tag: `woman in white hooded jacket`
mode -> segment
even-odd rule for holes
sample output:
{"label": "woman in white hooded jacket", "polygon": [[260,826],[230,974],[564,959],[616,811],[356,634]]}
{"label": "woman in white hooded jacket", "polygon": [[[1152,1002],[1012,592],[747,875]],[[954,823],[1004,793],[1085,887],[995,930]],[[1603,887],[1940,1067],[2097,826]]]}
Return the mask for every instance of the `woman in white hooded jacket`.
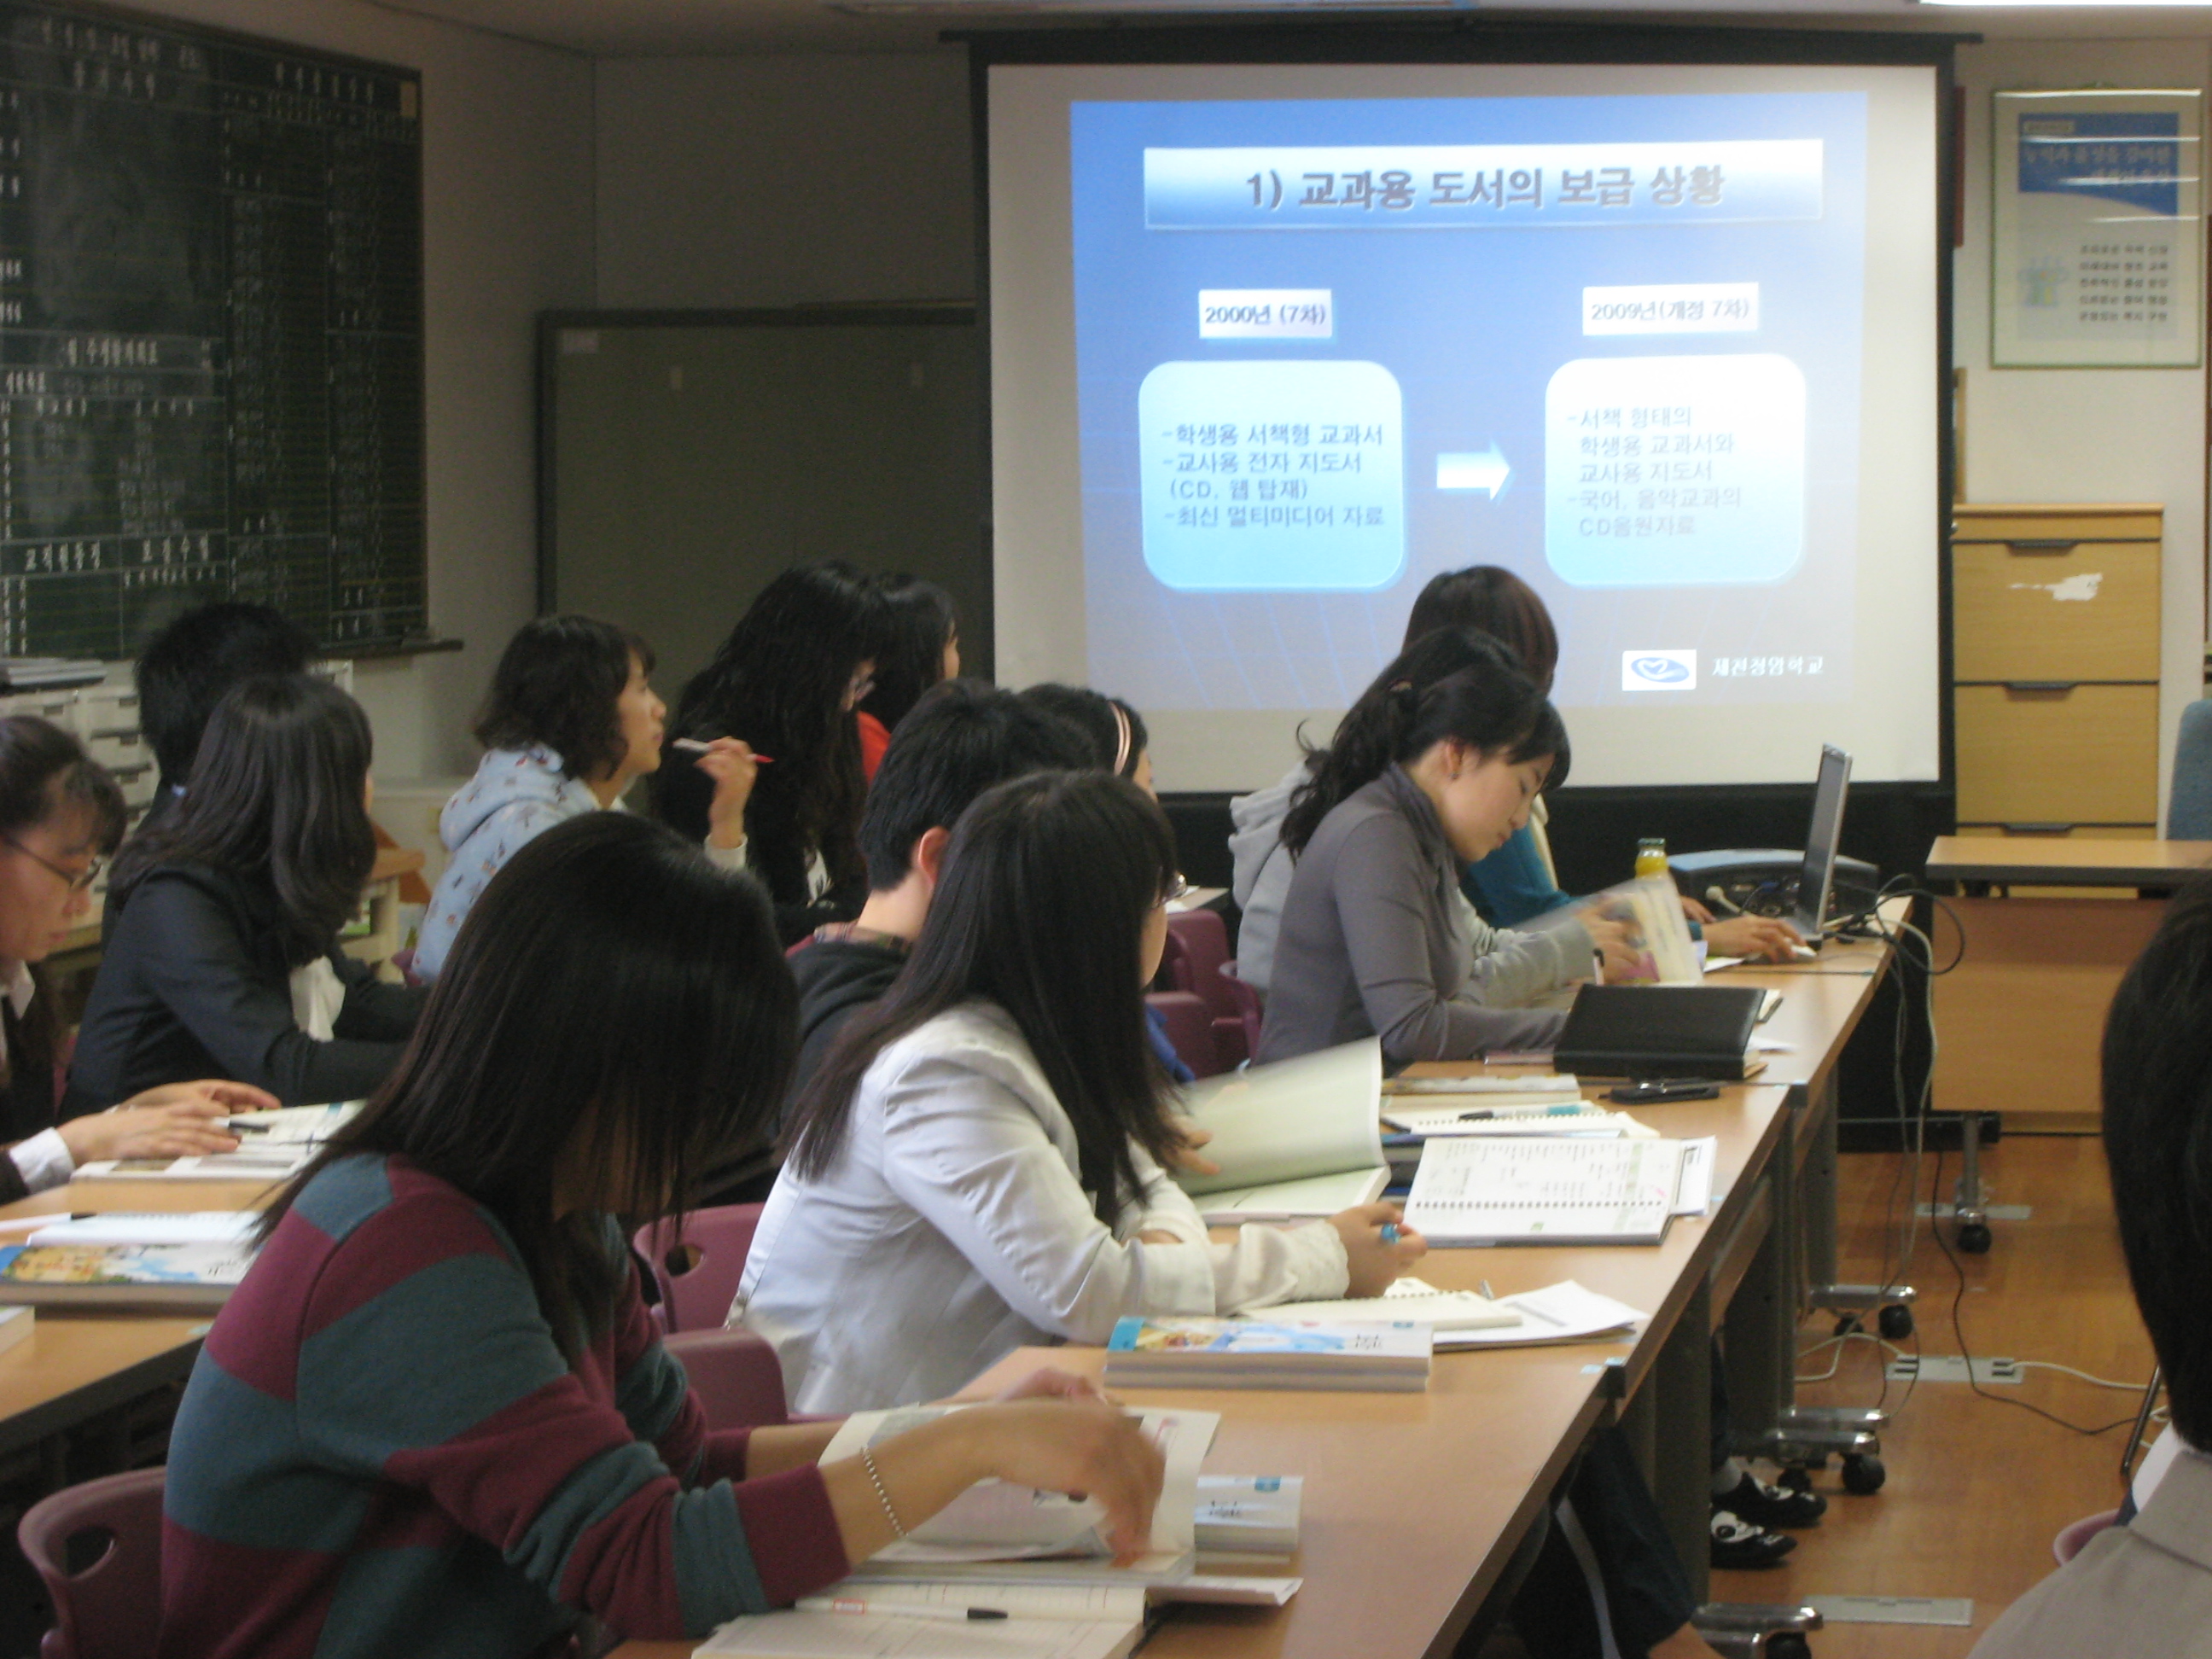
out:
{"label": "woman in white hooded jacket", "polygon": [[[517,632],[502,655],[474,733],[487,750],[472,780],[448,800],[440,817],[441,836],[450,854],[421,926],[412,969],[425,981],[437,977],[459,927],[490,878],[520,847],[558,823],[589,811],[615,808],[634,781],[659,768],[665,708],[648,684],[654,655],[642,638],[614,624],[574,614],[535,618]],[[726,738],[708,746],[697,763],[716,782],[707,851],[720,865],[741,868],[744,852],[744,815],[757,763],[745,744]]]}

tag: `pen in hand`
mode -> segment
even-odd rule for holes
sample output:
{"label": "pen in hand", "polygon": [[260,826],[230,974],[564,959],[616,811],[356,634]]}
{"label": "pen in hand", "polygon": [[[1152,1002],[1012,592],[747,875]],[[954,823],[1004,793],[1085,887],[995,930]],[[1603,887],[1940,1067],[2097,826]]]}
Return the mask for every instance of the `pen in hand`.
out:
{"label": "pen in hand", "polygon": [[[704,754],[712,751],[713,742],[691,738],[680,738],[672,740],[671,747],[688,752]],[[754,752],[750,758],[757,764],[773,764],[773,757]]]}

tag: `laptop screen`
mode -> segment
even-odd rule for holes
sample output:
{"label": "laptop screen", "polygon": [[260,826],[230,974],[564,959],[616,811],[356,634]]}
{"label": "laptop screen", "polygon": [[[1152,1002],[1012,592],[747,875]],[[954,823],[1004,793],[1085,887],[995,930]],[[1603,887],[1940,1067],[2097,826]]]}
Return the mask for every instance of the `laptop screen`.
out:
{"label": "laptop screen", "polygon": [[1799,883],[1796,914],[1791,920],[1808,942],[1818,940],[1826,921],[1851,764],[1851,756],[1834,745],[1824,745],[1817,778],[1806,853]]}

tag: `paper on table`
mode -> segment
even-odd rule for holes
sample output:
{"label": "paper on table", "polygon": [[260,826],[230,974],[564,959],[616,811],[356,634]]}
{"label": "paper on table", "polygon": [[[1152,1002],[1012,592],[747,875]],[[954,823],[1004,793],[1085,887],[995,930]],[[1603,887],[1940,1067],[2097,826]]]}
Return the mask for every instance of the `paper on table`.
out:
{"label": "paper on table", "polygon": [[1439,1332],[1435,1341],[1438,1350],[1566,1342],[1624,1334],[1649,1317],[1645,1313],[1594,1291],[1571,1279],[1541,1289],[1499,1298],[1500,1305],[1513,1309],[1522,1316],[1521,1324],[1509,1328]]}
{"label": "paper on table", "polygon": [[1380,1297],[1292,1304],[1257,1311],[1260,1316],[1328,1322],[1343,1321],[1409,1320],[1434,1326],[1439,1334],[1451,1330],[1519,1324],[1518,1312],[1471,1291],[1444,1291],[1414,1277],[1398,1279]]}
{"label": "paper on table", "polygon": [[694,1656],[727,1656],[729,1659],[1110,1659],[1130,1651],[1141,1632],[1140,1622],[1127,1620],[1087,1622],[1027,1619],[979,1623],[866,1613],[860,1614],[790,1611],[732,1620],[693,1650]]}
{"label": "paper on table", "polygon": [[881,1613],[907,1607],[989,1607],[1017,1617],[1066,1620],[1142,1620],[1147,1602],[1144,1586],[1112,1584],[1046,1584],[1000,1581],[964,1575],[957,1582],[869,1577],[863,1571],[822,1591],[823,1599],[862,1602],[861,1611]]}
{"label": "paper on table", "polygon": [[1230,1605],[1285,1606],[1302,1587],[1302,1577],[1195,1573],[1177,1583],[1153,1587],[1149,1595],[1154,1601],[1212,1603]]}
{"label": "paper on table", "polygon": [[55,1220],[31,1233],[27,1242],[31,1245],[135,1245],[230,1244],[242,1243],[262,1218],[254,1212],[209,1212],[165,1213],[138,1213],[113,1212],[78,1218]]}
{"label": "paper on table", "polygon": [[1683,1216],[1704,1215],[1710,1208],[1717,1149],[1717,1137],[1708,1137],[1682,1141],[1683,1149],[1672,1214]]}
{"label": "paper on table", "polygon": [[1571,1108],[1564,1103],[1523,1108],[1517,1104],[1388,1112],[1383,1121],[1401,1133],[1429,1137],[1499,1135],[1620,1135],[1632,1121],[1620,1114],[1577,1100]]}

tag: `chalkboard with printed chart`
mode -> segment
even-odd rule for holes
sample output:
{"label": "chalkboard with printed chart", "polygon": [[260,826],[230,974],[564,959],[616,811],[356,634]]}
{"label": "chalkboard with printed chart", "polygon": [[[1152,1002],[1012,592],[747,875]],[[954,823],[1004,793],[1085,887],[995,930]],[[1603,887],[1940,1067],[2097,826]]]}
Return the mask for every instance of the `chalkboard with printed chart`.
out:
{"label": "chalkboard with printed chart", "polygon": [[963,673],[988,676],[992,665],[983,346],[972,306],[708,313],[549,313],[541,322],[540,609],[592,613],[635,629],[656,649],[656,686],[672,704],[762,586],[792,563],[840,556],[869,571],[905,570],[945,586],[958,606]]}
{"label": "chalkboard with printed chart", "polygon": [[425,634],[420,78],[413,72],[97,8],[0,3],[0,653],[125,658],[170,615],[208,599],[236,598],[274,604],[332,648],[392,645]]}

